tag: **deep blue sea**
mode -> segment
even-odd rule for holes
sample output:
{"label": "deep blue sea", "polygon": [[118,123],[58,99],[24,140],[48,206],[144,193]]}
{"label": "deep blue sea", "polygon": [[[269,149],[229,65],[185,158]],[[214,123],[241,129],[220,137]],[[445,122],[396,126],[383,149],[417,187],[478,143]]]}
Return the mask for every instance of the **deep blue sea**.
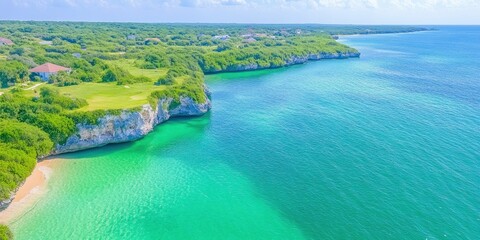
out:
{"label": "deep blue sea", "polygon": [[213,111],[201,118],[175,120],[158,127],[155,132],[138,142],[116,145],[62,156],[66,161],[52,175],[48,192],[34,208],[12,225],[18,239],[422,239],[480,239],[480,27],[437,27],[437,31],[397,34],[341,37],[341,41],[360,50],[362,54],[360,59],[328,60],[275,70],[211,75],[206,78],[213,94]]}

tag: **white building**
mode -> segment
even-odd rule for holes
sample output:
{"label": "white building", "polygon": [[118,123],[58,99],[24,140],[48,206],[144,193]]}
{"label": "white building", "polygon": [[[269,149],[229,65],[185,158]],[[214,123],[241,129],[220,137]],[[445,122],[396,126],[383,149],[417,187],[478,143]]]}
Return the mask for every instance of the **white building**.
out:
{"label": "white building", "polygon": [[38,75],[42,80],[47,81],[49,80],[50,76],[56,74],[61,71],[63,71],[70,72],[71,70],[72,69],[68,68],[50,63],[46,63],[29,70],[32,73],[34,73]]}

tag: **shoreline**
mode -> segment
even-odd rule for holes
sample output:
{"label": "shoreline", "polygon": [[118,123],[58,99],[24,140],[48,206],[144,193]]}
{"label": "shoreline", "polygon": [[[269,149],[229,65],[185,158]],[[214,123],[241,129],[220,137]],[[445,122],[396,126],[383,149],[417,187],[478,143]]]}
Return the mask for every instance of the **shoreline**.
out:
{"label": "shoreline", "polygon": [[437,31],[440,29],[430,28],[428,29],[417,30],[407,31],[392,32],[374,33],[364,33],[346,34],[332,34],[332,36],[337,36],[341,37],[350,36],[359,36],[378,35],[382,35],[401,34],[406,34],[417,33],[433,31]]}
{"label": "shoreline", "polygon": [[421,30],[415,31],[401,32],[383,33],[362,34],[342,34],[334,35],[338,37],[339,38],[335,40],[338,42],[343,42],[341,41],[349,38],[353,38],[366,36],[383,35],[394,35],[413,34],[418,34],[426,32],[435,31],[440,31],[437,29],[430,29],[426,30]]}
{"label": "shoreline", "polygon": [[43,195],[48,192],[48,183],[52,174],[58,168],[61,163],[61,158],[49,158],[37,163],[32,173],[21,186],[16,193],[15,197],[8,207],[2,211],[0,211],[0,224],[11,224],[28,212],[38,203]]}
{"label": "shoreline", "polygon": [[[171,104],[172,98],[162,98],[154,110],[150,104],[143,105],[143,108],[139,111],[135,111],[123,110],[120,115],[108,115],[98,118],[100,122],[93,125],[86,123],[77,125],[78,134],[70,137],[65,145],[57,145],[50,154],[38,158],[36,166],[28,178],[23,183],[19,184],[19,188],[11,192],[13,197],[6,201],[4,208],[0,209],[0,224],[8,222],[12,219],[11,214],[7,212],[17,211],[18,206],[24,204],[14,204],[14,202],[26,202],[22,199],[26,195],[30,196],[37,191],[41,193],[46,191],[45,186],[41,182],[48,180],[50,176],[49,172],[54,165],[50,165],[50,162],[56,159],[62,159],[57,156],[62,154],[81,151],[105,146],[111,144],[131,142],[141,139],[152,131],[158,125],[163,123],[171,118],[202,116],[211,109],[210,93],[206,87],[204,87],[205,103],[195,103],[190,97],[180,97],[181,104],[174,109],[163,109],[164,103]],[[92,131],[99,135],[91,135]],[[14,218],[21,214],[15,213]],[[81,138],[83,132],[84,138]]]}
{"label": "shoreline", "polygon": [[256,64],[250,65],[245,65],[231,66],[233,68],[216,71],[203,71],[205,76],[210,75],[220,74],[227,73],[235,73],[256,71],[263,70],[270,70],[283,68],[287,68],[292,66],[305,64],[311,62],[326,60],[336,60],[351,59],[360,58],[361,54],[359,51],[355,52],[351,52],[339,53],[326,53],[310,54],[299,56],[292,56],[291,60],[282,65],[274,66],[262,67]]}
{"label": "shoreline", "polygon": [[[35,206],[44,194],[48,192],[48,182],[51,175],[61,162],[61,158],[56,158],[56,156],[64,153],[81,151],[104,146],[110,144],[136,141],[137,139],[129,139],[125,141],[115,142],[110,142],[91,147],[69,151],[54,153],[44,158],[40,158],[31,174],[15,193],[15,196],[11,203],[4,209],[0,211],[0,224],[11,224],[21,217]],[[360,53],[355,56],[340,56],[317,59],[310,59],[308,58],[303,62],[288,64],[283,66],[251,69],[245,69],[232,71],[226,70],[215,72],[205,72],[204,75],[212,75],[224,73],[245,72],[284,68],[311,62],[323,60],[329,60],[355,58],[360,58]],[[357,34],[360,35],[394,34],[410,33],[428,31],[430,30],[419,30],[417,31],[405,32],[387,33]],[[355,36],[356,34],[351,35],[340,35],[343,36]],[[148,131],[145,135],[149,133]]]}

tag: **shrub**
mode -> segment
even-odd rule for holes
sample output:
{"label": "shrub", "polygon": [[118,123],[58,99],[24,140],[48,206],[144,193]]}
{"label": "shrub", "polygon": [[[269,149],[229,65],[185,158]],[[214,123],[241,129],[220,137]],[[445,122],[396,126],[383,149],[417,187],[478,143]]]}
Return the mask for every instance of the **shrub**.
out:
{"label": "shrub", "polygon": [[56,74],[50,76],[49,81],[49,83],[54,84],[60,87],[66,86],[77,85],[81,82],[80,81],[71,77],[68,72],[60,72]]}
{"label": "shrub", "polygon": [[0,240],[13,240],[13,234],[9,228],[7,226],[3,225],[0,224]]}
{"label": "shrub", "polygon": [[114,82],[116,81],[121,83],[125,83],[133,80],[134,77],[127,71],[117,66],[114,65],[110,67],[109,68],[102,77],[102,82]]}
{"label": "shrub", "polygon": [[0,64],[0,83],[3,88],[13,85],[17,82],[20,82],[26,79],[29,75],[28,69],[23,63],[16,61],[1,61]]}
{"label": "shrub", "polygon": [[175,83],[173,82],[175,82],[173,77],[167,76],[165,77],[160,77],[158,81],[155,83],[158,85],[171,85]]}
{"label": "shrub", "polygon": [[102,82],[112,82],[117,81],[118,78],[116,74],[113,70],[109,69],[105,72],[105,73],[102,78]]}
{"label": "shrub", "polygon": [[40,156],[48,154],[51,150],[53,146],[53,142],[52,142],[47,134],[39,128],[26,123],[16,121],[16,120],[5,119],[0,121],[0,142],[8,144],[15,146],[16,149],[25,150],[29,155]]}
{"label": "shrub", "polygon": [[37,157],[45,155],[49,153],[53,147],[53,143],[50,139],[47,133],[34,126],[14,120],[4,120],[0,120],[0,199],[6,199],[10,197],[11,192],[15,190],[21,182],[23,182],[29,176],[35,165]]}
{"label": "shrub", "polygon": [[71,98],[59,94],[58,90],[51,88],[48,87],[44,87],[40,89],[40,97],[38,101],[45,103],[58,105],[63,108],[66,109],[71,110],[80,108],[88,105],[87,101],[83,99]]}

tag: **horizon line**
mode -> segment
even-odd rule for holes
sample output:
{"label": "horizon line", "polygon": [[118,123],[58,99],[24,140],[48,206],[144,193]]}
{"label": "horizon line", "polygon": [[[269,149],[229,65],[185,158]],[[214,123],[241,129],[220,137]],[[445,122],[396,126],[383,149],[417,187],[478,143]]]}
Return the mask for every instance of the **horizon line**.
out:
{"label": "horizon line", "polygon": [[355,26],[480,26],[480,24],[423,24],[400,24],[402,23],[394,24],[367,24],[361,23],[357,24],[353,23],[314,23],[310,22],[298,23],[291,22],[285,23],[272,23],[250,22],[252,23],[244,22],[152,22],[144,21],[146,22],[136,21],[107,21],[71,20],[24,20],[4,19],[0,19],[0,22],[44,22],[67,23],[109,23],[132,24],[189,24],[216,24],[223,25],[227,24],[244,25],[310,25],[343,26],[348,26],[346,25]]}

